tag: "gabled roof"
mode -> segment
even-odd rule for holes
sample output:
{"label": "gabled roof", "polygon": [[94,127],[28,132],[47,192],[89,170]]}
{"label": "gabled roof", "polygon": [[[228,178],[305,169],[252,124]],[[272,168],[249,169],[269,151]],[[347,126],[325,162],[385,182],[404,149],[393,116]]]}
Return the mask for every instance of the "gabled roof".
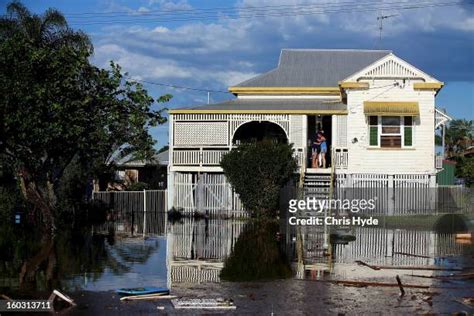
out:
{"label": "gabled roof", "polygon": [[[427,83],[442,83],[421,70],[402,59],[392,53],[390,53],[382,58],[352,74],[348,78],[344,78],[342,81],[347,82],[357,82],[362,79],[384,78],[391,79],[397,79],[401,78],[406,79],[420,79]],[[429,84],[426,89],[430,88]]]}
{"label": "gabled roof", "polygon": [[391,51],[385,50],[366,50],[344,49],[283,49],[281,52],[278,67],[268,72],[238,84],[236,87],[337,87],[340,81],[372,64],[376,61],[391,53]]}

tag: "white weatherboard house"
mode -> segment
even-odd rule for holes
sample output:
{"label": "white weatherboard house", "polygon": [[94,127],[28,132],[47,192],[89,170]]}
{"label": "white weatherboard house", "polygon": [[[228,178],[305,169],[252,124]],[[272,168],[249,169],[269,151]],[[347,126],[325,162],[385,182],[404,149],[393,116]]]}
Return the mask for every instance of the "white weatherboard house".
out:
{"label": "white weatherboard house", "polygon": [[[330,180],[337,187],[362,187],[366,186],[411,188],[436,186],[437,160],[435,153],[435,129],[443,125],[450,118],[435,108],[435,97],[444,84],[390,52],[382,50],[355,50],[283,49],[278,65],[275,69],[229,88],[236,98],[230,101],[170,111],[170,156],[168,182],[170,206],[187,211],[201,210],[206,212],[233,211],[242,209],[239,200],[226,180],[219,163],[222,156],[242,141],[272,137],[292,143],[300,167],[299,171],[307,186],[319,186]],[[329,148],[327,168],[309,168],[310,145],[319,129],[324,130]]]}

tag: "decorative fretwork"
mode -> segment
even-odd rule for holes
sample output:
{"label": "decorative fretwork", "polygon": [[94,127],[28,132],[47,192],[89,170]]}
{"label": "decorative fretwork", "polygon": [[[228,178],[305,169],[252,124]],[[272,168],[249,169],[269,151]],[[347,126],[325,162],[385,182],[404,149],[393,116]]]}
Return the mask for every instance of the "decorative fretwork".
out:
{"label": "decorative fretwork", "polygon": [[227,122],[174,122],[174,143],[176,146],[197,145],[228,145],[228,126]]}
{"label": "decorative fretwork", "polygon": [[228,116],[228,120],[230,121],[230,141],[232,141],[234,135],[237,129],[241,126],[246,123],[255,121],[259,122],[266,121],[274,123],[280,126],[284,130],[287,137],[289,138],[290,133],[289,130],[289,125],[290,115],[282,115],[260,114],[233,114]]}
{"label": "decorative fretwork", "polygon": [[385,62],[371,69],[365,73],[363,77],[374,78],[388,77],[391,78],[419,78],[420,74],[401,64],[391,59],[390,59]]}
{"label": "decorative fretwork", "polygon": [[435,128],[437,128],[441,126],[442,125],[447,125],[445,124],[453,119],[438,109],[435,109]]}
{"label": "decorative fretwork", "polygon": [[[196,114],[176,114],[173,116],[174,126],[174,143],[176,146],[195,145],[217,145],[230,144],[237,129],[242,125],[246,123],[255,121],[259,122],[266,121],[274,123],[278,125],[284,130],[287,137],[291,139],[290,126],[290,115],[286,114]],[[226,142],[223,141],[223,137],[226,137]],[[224,124],[226,130],[224,131]]]}

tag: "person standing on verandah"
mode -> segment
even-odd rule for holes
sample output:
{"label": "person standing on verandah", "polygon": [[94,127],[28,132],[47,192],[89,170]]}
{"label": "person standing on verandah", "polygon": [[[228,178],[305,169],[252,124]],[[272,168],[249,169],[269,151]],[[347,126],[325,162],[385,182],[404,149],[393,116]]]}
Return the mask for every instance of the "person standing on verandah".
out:
{"label": "person standing on verandah", "polygon": [[316,138],[312,145],[312,159],[311,168],[317,168],[318,166],[318,160],[321,147],[320,145],[319,138],[319,131],[316,136]]}
{"label": "person standing on verandah", "polygon": [[326,161],[327,145],[326,138],[323,131],[322,131],[318,133],[318,134],[320,146],[320,160],[322,161],[318,161],[320,169],[321,168],[326,168]]}

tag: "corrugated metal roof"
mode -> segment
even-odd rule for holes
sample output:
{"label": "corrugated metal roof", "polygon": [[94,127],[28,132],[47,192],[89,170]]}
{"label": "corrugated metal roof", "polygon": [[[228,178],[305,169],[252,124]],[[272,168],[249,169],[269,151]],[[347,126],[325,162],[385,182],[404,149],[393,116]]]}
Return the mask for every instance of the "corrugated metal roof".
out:
{"label": "corrugated metal roof", "polygon": [[130,160],[130,157],[126,157],[120,161],[116,162],[117,166],[128,167],[142,167],[146,165],[158,165],[167,166],[169,163],[169,151],[167,150],[155,155],[152,159],[146,161],[142,160]]}
{"label": "corrugated metal roof", "polygon": [[307,98],[303,99],[236,99],[215,104],[211,104],[177,110],[187,110],[194,111],[192,110],[217,111],[250,111],[254,110],[259,111],[309,111],[325,111],[329,112],[334,111],[343,111],[347,110],[347,106],[343,103],[339,101],[335,101],[334,99],[316,99]]}
{"label": "corrugated metal roof", "polygon": [[323,49],[282,49],[278,67],[268,72],[238,84],[237,87],[333,87],[338,86],[338,82],[363,69],[378,60],[391,53],[391,51],[385,50]]}

